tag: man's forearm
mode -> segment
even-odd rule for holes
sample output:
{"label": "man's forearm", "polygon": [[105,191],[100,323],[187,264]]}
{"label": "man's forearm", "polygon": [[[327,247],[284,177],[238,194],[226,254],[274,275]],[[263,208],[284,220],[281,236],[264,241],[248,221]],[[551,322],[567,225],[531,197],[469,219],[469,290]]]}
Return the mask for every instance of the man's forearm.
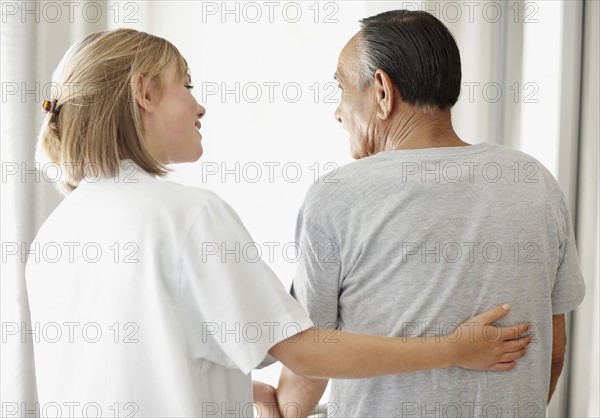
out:
{"label": "man's forearm", "polygon": [[308,416],[317,406],[327,385],[328,379],[311,378],[300,376],[283,366],[278,386],[276,390],[276,394],[280,412],[282,417],[294,417],[301,418]]}
{"label": "man's forearm", "polygon": [[562,371],[564,362],[562,361],[555,361],[557,362],[552,362],[551,369],[550,384],[549,388],[548,403],[549,403],[554,392],[556,388],[559,377]]}
{"label": "man's forearm", "polygon": [[552,319],[552,355],[551,372],[548,399],[548,404],[555,390],[558,380],[563,368],[566,345],[566,331],[565,314],[560,314],[558,315],[554,315]]}
{"label": "man's forearm", "polygon": [[253,401],[259,417],[270,418],[280,418],[279,407],[277,401],[275,388],[262,382],[257,381],[253,381]]}

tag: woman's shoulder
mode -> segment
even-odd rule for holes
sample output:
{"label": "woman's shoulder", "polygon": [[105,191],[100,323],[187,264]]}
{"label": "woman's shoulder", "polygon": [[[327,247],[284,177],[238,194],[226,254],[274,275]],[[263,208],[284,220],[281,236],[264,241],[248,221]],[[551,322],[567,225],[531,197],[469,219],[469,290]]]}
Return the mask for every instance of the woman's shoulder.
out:
{"label": "woman's shoulder", "polygon": [[213,200],[220,200],[219,196],[214,191],[196,186],[186,185],[172,181],[160,179],[157,179],[157,186],[162,189],[161,192],[165,199],[171,199],[177,201],[181,201],[181,200],[189,202],[193,201],[199,203],[207,203]]}
{"label": "woman's shoulder", "polygon": [[195,218],[200,213],[212,208],[219,212],[230,206],[214,191],[200,187],[182,184],[175,182],[161,179],[157,179],[154,183],[155,193],[148,193],[153,196],[152,201],[152,205],[160,212],[168,211],[178,216],[186,217],[193,214]]}
{"label": "woman's shoulder", "polygon": [[124,170],[118,177],[104,178],[90,184],[81,185],[63,202],[64,206],[77,208],[84,206],[88,213],[97,211],[101,206],[105,210],[110,207],[118,208],[118,212],[124,215],[138,214],[139,218],[156,219],[174,218],[182,221],[191,217],[193,218],[208,206],[221,205],[223,201],[215,192],[201,187],[186,185],[167,179],[152,175],[144,171],[128,171]]}

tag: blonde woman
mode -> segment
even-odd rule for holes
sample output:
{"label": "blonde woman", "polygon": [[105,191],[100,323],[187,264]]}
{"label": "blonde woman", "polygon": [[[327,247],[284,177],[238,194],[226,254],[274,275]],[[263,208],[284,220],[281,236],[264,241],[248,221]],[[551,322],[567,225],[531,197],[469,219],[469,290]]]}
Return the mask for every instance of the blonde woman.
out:
{"label": "blonde woman", "polygon": [[40,414],[51,415],[58,409],[76,416],[253,416],[250,370],[278,359],[295,373],[315,377],[361,378],[439,367],[457,366],[480,370],[508,371],[523,354],[532,337],[521,337],[528,327],[527,323],[499,329],[489,325],[507,314],[509,306],[499,307],[458,326],[446,337],[393,338],[358,335],[316,328],[302,308],[288,295],[272,271],[261,261],[252,263],[226,252],[253,242],[234,210],[212,192],[159,180],[167,171],[166,164],[197,161],[202,154],[200,121],[206,111],[190,94],[191,82],[186,61],[172,44],[160,38],[127,28],[91,34],[68,51],[54,75],[55,95],[43,104],[47,114],[37,147],[63,172],[60,187],[66,197],[40,229],[32,246],[41,250],[28,258],[26,274],[32,321],[43,333],[34,343],[35,362]]}

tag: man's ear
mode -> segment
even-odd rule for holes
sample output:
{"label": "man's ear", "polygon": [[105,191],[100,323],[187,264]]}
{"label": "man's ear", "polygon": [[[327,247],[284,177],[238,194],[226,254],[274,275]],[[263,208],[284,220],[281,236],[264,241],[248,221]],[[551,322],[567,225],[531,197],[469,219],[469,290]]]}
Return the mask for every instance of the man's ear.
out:
{"label": "man's ear", "polygon": [[140,112],[152,113],[159,98],[157,92],[155,84],[152,80],[140,74],[134,82],[134,93],[136,102],[138,105]]}
{"label": "man's ear", "polygon": [[374,92],[377,105],[377,116],[383,120],[387,119],[392,112],[395,100],[394,96],[395,92],[394,86],[392,80],[386,72],[380,69],[376,69],[374,76]]}

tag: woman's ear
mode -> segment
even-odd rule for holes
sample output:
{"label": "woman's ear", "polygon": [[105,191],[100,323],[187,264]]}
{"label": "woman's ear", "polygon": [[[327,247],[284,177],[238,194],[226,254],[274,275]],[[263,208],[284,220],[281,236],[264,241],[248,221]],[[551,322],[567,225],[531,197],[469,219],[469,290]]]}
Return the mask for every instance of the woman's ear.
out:
{"label": "woman's ear", "polygon": [[142,75],[139,75],[133,84],[135,100],[138,105],[140,112],[151,113],[154,111],[157,102],[159,98],[155,87],[155,83],[151,82],[153,81]]}
{"label": "woman's ear", "polygon": [[394,98],[395,91],[393,83],[390,77],[385,71],[378,69],[374,75],[374,92],[377,105],[377,116],[383,120],[387,119],[392,112],[394,104],[395,96]]}

